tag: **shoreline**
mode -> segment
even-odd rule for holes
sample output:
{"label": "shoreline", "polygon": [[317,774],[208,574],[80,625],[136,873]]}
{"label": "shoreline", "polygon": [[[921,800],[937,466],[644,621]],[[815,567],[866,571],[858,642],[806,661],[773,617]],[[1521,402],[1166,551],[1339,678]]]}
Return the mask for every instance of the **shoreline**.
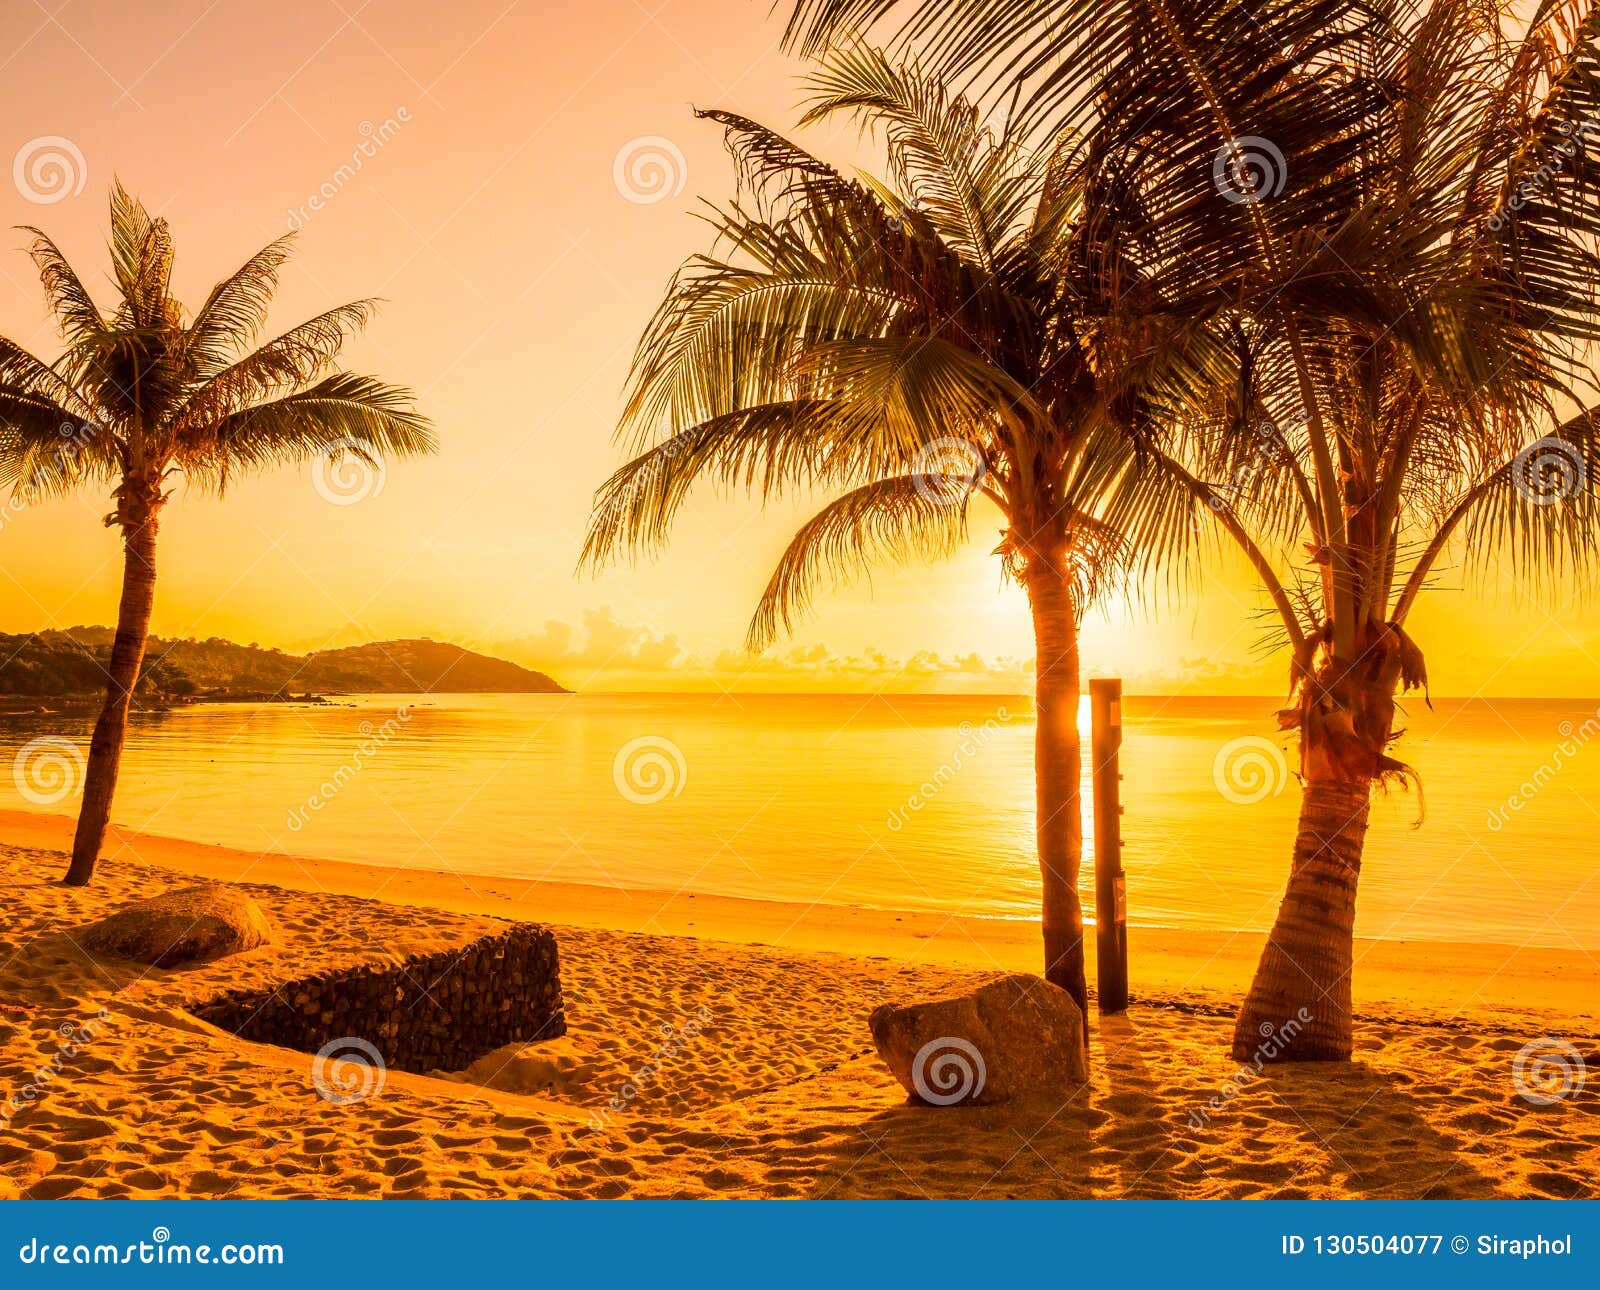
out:
{"label": "shoreline", "polygon": [[[379,866],[244,850],[137,832],[112,824],[100,863],[113,867],[122,856],[217,882],[247,882],[518,921],[897,961],[901,963],[995,971],[1038,972],[1038,923],[1028,920],[789,903],[723,896],[614,888]],[[1477,1023],[1545,1015],[1600,1021],[1600,956],[1585,951],[1460,942],[1357,940],[1355,988],[1358,1014],[1371,1017],[1422,1014],[1448,1025],[1471,1016]],[[1265,938],[1264,933],[1130,927],[1130,976],[1135,998],[1150,1002],[1175,999],[1227,1010],[1245,992]],[[72,817],[0,809],[0,841],[57,853],[71,850]],[[1087,955],[1091,986],[1096,976],[1093,948]]]}

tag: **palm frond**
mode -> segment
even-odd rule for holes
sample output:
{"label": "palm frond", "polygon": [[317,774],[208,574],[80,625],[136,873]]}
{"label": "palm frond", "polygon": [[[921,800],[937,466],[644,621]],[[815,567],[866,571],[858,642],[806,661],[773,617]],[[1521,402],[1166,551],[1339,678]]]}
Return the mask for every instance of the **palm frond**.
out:
{"label": "palm frond", "polygon": [[651,434],[660,423],[675,431],[759,403],[783,401],[793,396],[793,361],[806,345],[837,338],[882,333],[901,301],[893,290],[868,282],[852,281],[853,272],[824,249],[813,247],[794,230],[749,224],[738,227],[742,249],[758,261],[758,268],[708,256],[694,257],[675,278],[665,300],[643,335],[632,369],[623,425],[638,434]]}
{"label": "palm frond", "polygon": [[121,326],[147,329],[169,324],[169,291],[173,260],[173,245],[167,220],[151,216],[142,203],[128,192],[119,181],[114,181],[110,199],[112,267],[122,299],[117,314]]}
{"label": "palm frond", "polygon": [[279,271],[289,255],[294,238],[292,232],[274,240],[213,288],[187,330],[186,357],[195,379],[209,379],[240,351],[256,340],[264,324],[268,308],[277,287]]}
{"label": "palm frond", "polygon": [[22,393],[10,388],[0,390],[0,486],[13,488],[22,498],[63,495],[87,483],[112,483],[120,476],[123,460],[117,438],[100,425],[75,417],[71,409],[41,396]]}
{"label": "palm frond", "polygon": [[173,418],[179,429],[206,424],[232,414],[264,398],[285,394],[325,374],[350,336],[365,328],[380,303],[370,299],[347,303],[316,316],[265,343],[203,381],[188,396]]}
{"label": "palm frond", "polygon": [[875,480],[840,497],[803,526],[786,549],[761,598],[749,629],[747,645],[754,650],[767,647],[781,631],[789,631],[809,607],[818,582],[830,578],[836,583],[884,560],[935,559],[956,551],[965,538],[970,488],[970,479],[919,474]]}
{"label": "palm frond", "polygon": [[70,345],[95,337],[105,330],[105,321],[87,289],[74,269],[52,239],[40,230],[31,226],[22,227],[33,239],[29,252],[39,272],[49,305],[58,322],[62,336]]}
{"label": "palm frond", "polygon": [[765,210],[793,201],[812,202],[820,199],[851,200],[860,191],[832,166],[768,127],[741,115],[718,109],[696,109],[695,116],[723,125],[725,142],[742,185],[748,188]]}
{"label": "palm frond", "polygon": [[795,377],[811,389],[837,391],[833,399],[876,411],[883,421],[886,441],[897,445],[907,460],[930,442],[930,432],[938,428],[941,437],[966,437],[979,444],[1010,437],[1004,427],[1022,422],[1031,426],[1047,422],[1050,414],[1036,401],[1034,392],[985,357],[940,335],[915,334],[908,336],[867,337],[815,343],[794,364]]}
{"label": "palm frond", "polygon": [[992,268],[996,250],[1018,212],[1004,197],[1029,190],[1025,176],[1011,175],[1011,183],[981,182],[987,160],[996,151],[975,104],[951,96],[943,83],[910,67],[894,65],[879,51],[860,45],[830,55],[809,78],[812,97],[802,125],[844,112],[856,117],[866,131],[883,130],[898,185],[936,225],[941,238],[979,266]]}
{"label": "palm frond", "polygon": [[72,420],[94,419],[94,410],[77,389],[57,370],[7,338],[0,337],[0,389],[18,394],[42,397],[60,405]]}
{"label": "palm frond", "polygon": [[179,463],[186,475],[209,487],[222,488],[234,473],[308,460],[345,450],[380,460],[436,452],[437,440],[429,421],[416,410],[413,392],[366,376],[344,373],[332,375],[307,389],[229,413],[210,424],[186,446]]}
{"label": "palm frond", "polygon": [[674,518],[695,485],[704,479],[726,490],[739,489],[765,499],[793,491],[825,486],[882,469],[881,418],[875,409],[856,410],[835,401],[796,399],[746,407],[677,432],[620,467],[598,490],[578,567],[596,570],[622,555],[657,546],[664,541]]}

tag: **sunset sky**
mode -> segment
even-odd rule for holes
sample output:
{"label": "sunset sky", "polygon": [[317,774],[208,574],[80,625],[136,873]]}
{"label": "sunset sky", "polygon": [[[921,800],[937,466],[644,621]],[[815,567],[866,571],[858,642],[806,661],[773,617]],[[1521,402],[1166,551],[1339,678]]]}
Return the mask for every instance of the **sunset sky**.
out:
{"label": "sunset sky", "polygon": [[[738,652],[750,610],[801,510],[703,495],[662,559],[579,582],[572,573],[593,489],[620,460],[611,436],[631,348],[676,263],[704,242],[695,203],[731,193],[732,174],[716,128],[691,119],[690,105],[721,105],[786,128],[794,113],[797,65],[776,50],[781,24],[759,0],[596,0],[580,6],[460,0],[440,27],[437,8],[400,0],[338,0],[217,8],[203,0],[132,6],[123,0],[20,0],[0,10],[2,160],[13,160],[10,182],[0,183],[3,223],[45,227],[91,281],[104,281],[105,193],[115,174],[173,223],[182,295],[196,305],[212,283],[293,222],[304,226],[273,317],[276,330],[346,298],[378,294],[389,301],[370,333],[347,352],[351,367],[415,386],[444,443],[440,458],[391,466],[378,493],[352,505],[330,505],[304,469],[241,482],[224,502],[182,493],[165,514],[157,634],[223,636],[299,650],[421,633],[487,648],[592,688],[1023,689],[1031,647],[1024,598],[998,581],[993,514],[978,514],[970,551],[942,567],[888,570],[831,598],[797,639],[758,661]],[[1184,591],[1091,618],[1084,637],[1089,672],[1122,674],[1135,692],[1280,692],[1284,659],[1259,654],[1261,599],[1238,562],[1216,559]],[[1511,578],[1467,596],[1449,575],[1412,621],[1442,695],[1600,693],[1600,639],[1590,615],[1530,599]],[[120,563],[103,496],[0,511],[0,631],[113,621]],[[56,346],[21,232],[8,232],[0,264],[0,331],[50,357]],[[667,157],[666,193],[625,192],[630,145]],[[809,135],[812,145],[848,161],[856,147],[846,134]],[[368,141],[358,172],[335,178]]]}

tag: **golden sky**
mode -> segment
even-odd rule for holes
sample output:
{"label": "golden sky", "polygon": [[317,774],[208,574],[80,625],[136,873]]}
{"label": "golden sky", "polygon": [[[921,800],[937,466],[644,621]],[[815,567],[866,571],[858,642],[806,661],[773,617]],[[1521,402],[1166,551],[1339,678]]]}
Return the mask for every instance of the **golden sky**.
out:
{"label": "golden sky", "polygon": [[[279,328],[343,299],[378,294],[389,301],[371,332],[348,351],[350,366],[416,387],[444,442],[440,458],[390,466],[379,490],[347,506],[329,503],[306,468],[241,482],[224,501],[180,493],[165,515],[155,631],[165,636],[218,635],[299,649],[421,633],[498,651],[583,686],[627,688],[1023,689],[1032,648],[1022,593],[998,582],[992,516],[977,515],[971,550],[941,567],[890,570],[832,597],[797,639],[754,661],[738,652],[749,612],[801,510],[760,511],[744,498],[698,500],[663,558],[587,581],[572,576],[592,490],[619,461],[611,436],[630,350],[674,266],[703,241],[696,200],[728,196],[733,182],[717,129],[691,119],[690,105],[719,105],[783,126],[794,116],[797,66],[775,49],[781,26],[763,0],[597,0],[565,6],[520,0],[305,0],[272,6],[238,0],[29,0],[0,7],[0,161],[12,160],[11,182],[0,181],[3,223],[45,227],[91,281],[104,280],[104,194],[116,174],[174,226],[181,294],[197,304],[211,284],[292,223],[302,229],[273,320]],[[1217,559],[1183,597],[1112,608],[1085,625],[1086,669],[1124,677],[1135,692],[1279,692],[1283,659],[1259,654],[1261,599],[1237,561]],[[1441,694],[1600,693],[1600,640],[1590,614],[1529,599],[1512,580],[1465,595],[1448,579],[1413,619]],[[100,496],[0,511],[0,631],[113,621],[120,560]],[[22,233],[11,233],[0,257],[0,331],[48,356],[56,351]],[[807,135],[813,146],[848,160],[848,137]]]}

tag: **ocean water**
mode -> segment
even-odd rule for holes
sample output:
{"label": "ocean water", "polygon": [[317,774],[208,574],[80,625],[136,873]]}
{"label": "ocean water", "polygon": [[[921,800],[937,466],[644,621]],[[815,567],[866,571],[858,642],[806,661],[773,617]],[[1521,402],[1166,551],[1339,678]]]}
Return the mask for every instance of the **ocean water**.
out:
{"label": "ocean water", "polygon": [[[364,696],[343,706],[203,705],[133,718],[114,819],[136,829],[210,843],[377,864],[598,885],[1016,918],[1034,916],[1039,888],[1033,850],[1032,708],[1027,698],[584,694],[568,696]],[[1365,936],[1600,949],[1600,741],[1594,701],[1525,701],[1413,703],[1400,753],[1421,773],[1426,799],[1398,791],[1378,802],[1366,855],[1356,931]],[[1128,698],[1124,703],[1124,853],[1131,923],[1187,928],[1262,929],[1270,924],[1286,873],[1298,800],[1292,746],[1275,734],[1271,699]],[[41,715],[0,717],[0,806],[64,814],[75,811],[89,719]]]}

